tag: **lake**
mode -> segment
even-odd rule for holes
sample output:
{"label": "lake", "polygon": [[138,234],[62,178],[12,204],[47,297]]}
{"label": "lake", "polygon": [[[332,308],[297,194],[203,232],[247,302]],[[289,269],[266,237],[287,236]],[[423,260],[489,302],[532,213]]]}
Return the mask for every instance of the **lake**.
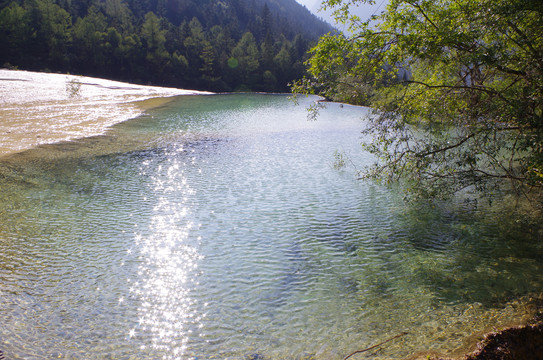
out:
{"label": "lake", "polygon": [[[366,108],[330,103],[316,121],[308,121],[305,108],[317,98],[303,98],[297,107],[285,95],[235,94],[228,95],[182,96],[135,119],[113,126],[105,135],[51,145],[0,158],[0,349],[7,359],[261,359],[341,359],[353,352],[407,333],[358,358],[385,359],[405,357],[420,351],[438,351],[449,355],[489,329],[527,320],[534,313],[529,299],[543,290],[543,247],[539,238],[499,211],[462,198],[427,206],[404,203],[400,191],[357,179],[357,172],[373,160],[360,146]],[[334,162],[338,154],[345,154],[345,167],[338,169]]]}

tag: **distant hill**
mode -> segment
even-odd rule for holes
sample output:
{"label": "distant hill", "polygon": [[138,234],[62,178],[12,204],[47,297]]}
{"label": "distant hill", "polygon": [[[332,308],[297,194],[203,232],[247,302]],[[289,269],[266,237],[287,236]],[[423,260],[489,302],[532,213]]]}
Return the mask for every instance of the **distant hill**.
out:
{"label": "distant hill", "polygon": [[266,91],[285,91],[289,82],[303,75],[307,49],[323,34],[332,31],[332,27],[312,14],[303,6],[292,0],[0,0],[0,65],[30,70],[58,71],[103,77],[140,83],[221,91],[247,90]]}

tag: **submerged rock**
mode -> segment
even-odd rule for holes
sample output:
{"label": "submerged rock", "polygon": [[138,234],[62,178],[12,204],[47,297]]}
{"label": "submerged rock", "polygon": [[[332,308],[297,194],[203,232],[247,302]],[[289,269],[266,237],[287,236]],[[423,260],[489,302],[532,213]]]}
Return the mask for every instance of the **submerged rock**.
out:
{"label": "submerged rock", "polygon": [[[513,327],[487,334],[484,339],[477,344],[477,350],[456,360],[543,360],[543,322],[537,323],[539,324]],[[440,357],[428,357],[433,360],[453,360]]]}
{"label": "submerged rock", "polygon": [[528,360],[543,359],[543,322],[536,325],[509,328],[504,330],[486,335],[485,339],[477,345],[477,350],[464,358],[467,360]]}

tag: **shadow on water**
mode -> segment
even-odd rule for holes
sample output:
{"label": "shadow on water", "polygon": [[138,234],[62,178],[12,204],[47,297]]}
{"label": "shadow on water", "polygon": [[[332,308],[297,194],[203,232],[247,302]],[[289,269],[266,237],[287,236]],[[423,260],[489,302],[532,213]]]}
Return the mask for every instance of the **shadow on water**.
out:
{"label": "shadow on water", "polygon": [[[337,281],[345,294],[371,294],[378,297],[386,297],[397,292],[399,287],[426,288],[431,290],[437,301],[452,304],[477,303],[489,308],[498,306],[510,300],[529,294],[533,289],[543,287],[543,280],[539,275],[543,273],[542,262],[543,246],[541,242],[542,226],[537,222],[526,223],[508,213],[485,206],[474,207],[469,201],[460,203],[448,202],[425,204],[406,204],[394,213],[395,223],[391,228],[386,215],[373,223],[375,227],[369,232],[360,233],[356,230],[367,228],[365,220],[353,216],[353,212],[320,213],[314,221],[306,226],[306,241],[318,243],[342,254],[345,262],[366,270],[352,275],[338,274]],[[311,252],[299,255],[300,263],[310,263]]]}
{"label": "shadow on water", "polygon": [[[539,275],[543,272],[542,263],[543,246],[541,242],[542,224],[532,222],[528,227],[526,223],[519,222],[519,218],[529,219],[529,215],[522,215],[486,206],[475,207],[469,202],[457,203],[445,202],[407,207],[398,220],[402,227],[395,236],[403,239],[409,250],[421,258],[420,262],[410,264],[411,277],[407,281],[414,286],[423,286],[434,290],[436,298],[449,303],[477,303],[489,307],[499,306],[509,300],[529,294],[532,288],[543,286],[543,281]],[[435,257],[440,260],[432,262],[425,261],[424,257]]]}

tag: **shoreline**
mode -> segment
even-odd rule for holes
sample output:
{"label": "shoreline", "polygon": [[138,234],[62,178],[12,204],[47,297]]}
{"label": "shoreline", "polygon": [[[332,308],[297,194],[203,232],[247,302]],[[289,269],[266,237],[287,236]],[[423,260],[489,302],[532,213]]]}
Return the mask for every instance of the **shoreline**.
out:
{"label": "shoreline", "polygon": [[63,74],[44,73],[14,70],[0,69],[0,158],[37,147],[46,144],[50,144],[104,134],[113,125],[139,116],[148,110],[163,105],[174,97],[184,95],[209,95],[214,93],[201,91],[139,85],[91,77]]}
{"label": "shoreline", "polygon": [[[450,343],[450,347],[432,348],[431,339],[426,346],[401,357],[384,357],[389,360],[521,360],[543,359],[543,293],[532,293],[534,294],[505,303],[503,308],[498,308],[496,314],[501,314],[505,308],[510,308],[516,302],[519,308],[523,310],[524,316],[518,316],[521,314],[510,313],[505,316],[509,321],[498,321],[493,325],[489,325],[464,337],[462,346],[455,346]],[[359,349],[344,355],[343,360],[359,360],[364,359],[368,356],[375,356],[382,360],[381,354],[389,347],[401,348],[411,343],[408,337],[417,336],[417,328],[411,329],[398,329],[398,333],[377,344],[373,344],[365,349]],[[532,358],[530,354],[538,354]]]}
{"label": "shoreline", "polygon": [[[498,331],[492,331],[485,334],[483,339],[478,342],[473,346],[474,350],[462,355],[451,358],[438,355],[427,355],[423,359],[434,360],[504,360],[508,359],[515,360],[543,359],[543,321],[539,320],[529,324],[507,327]],[[422,357],[414,359],[422,359]]]}
{"label": "shoreline", "polygon": [[[519,313],[509,313],[505,316],[506,321],[498,321],[493,325],[476,332],[465,338],[461,347],[449,349],[445,352],[428,349],[417,352],[403,360],[504,360],[508,359],[515,360],[529,360],[533,358],[520,356],[536,346],[538,350],[543,357],[543,293],[537,292],[505,303],[498,309],[498,313],[505,312],[505,309],[510,309],[515,302],[522,311],[524,316]],[[511,354],[516,354],[521,357],[510,357]],[[528,335],[531,341],[526,341]]]}

